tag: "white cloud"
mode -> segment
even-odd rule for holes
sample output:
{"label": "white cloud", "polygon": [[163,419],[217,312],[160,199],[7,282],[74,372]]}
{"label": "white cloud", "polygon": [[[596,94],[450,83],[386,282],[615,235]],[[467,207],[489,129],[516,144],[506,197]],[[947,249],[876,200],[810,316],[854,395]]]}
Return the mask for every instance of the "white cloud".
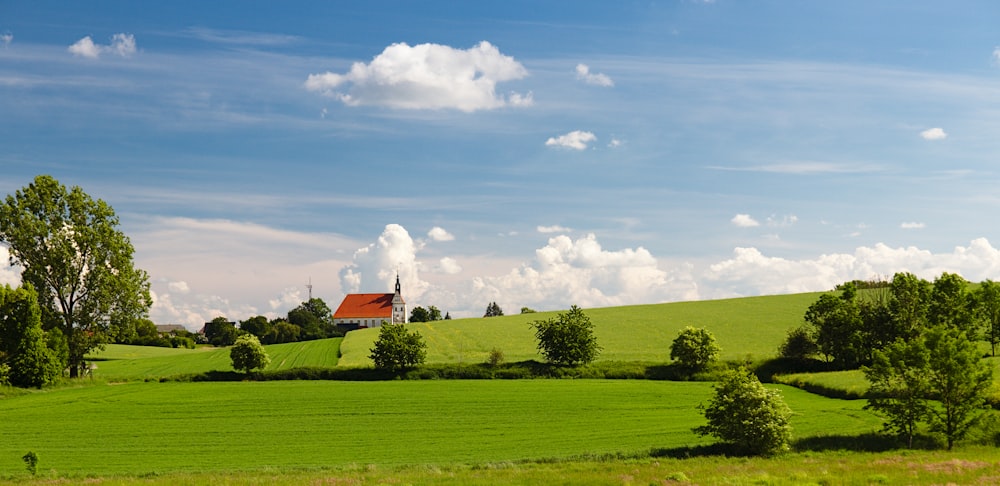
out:
{"label": "white cloud", "polygon": [[90,36],[86,36],[75,43],[68,48],[69,52],[77,56],[93,59],[98,59],[103,52],[109,52],[124,57],[128,57],[136,52],[136,43],[133,35],[121,33],[117,33],[112,36],[110,45],[103,45],[95,44]]}
{"label": "white cloud", "polygon": [[948,137],[947,133],[941,128],[935,127],[923,131],[919,134],[923,139],[933,141],[942,140]]}
{"label": "white cloud", "polygon": [[732,224],[738,227],[744,228],[755,227],[760,226],[760,223],[747,214],[738,214],[730,220]]}
{"label": "white cloud", "polygon": [[578,80],[582,80],[587,84],[605,87],[613,87],[614,83],[612,79],[603,73],[591,73],[589,67],[585,64],[580,63],[576,67],[576,76]]}
{"label": "white cloud", "polygon": [[111,45],[109,47],[110,51],[122,57],[128,57],[136,53],[136,45],[134,36],[130,34],[118,33],[113,36]]}
{"label": "white cloud", "polygon": [[444,229],[440,227],[434,227],[428,232],[428,236],[431,240],[441,242],[448,241],[452,241],[456,238]]}
{"label": "white cloud", "polygon": [[536,229],[537,232],[545,234],[554,233],[564,233],[571,232],[572,229],[558,225],[554,225],[550,226],[537,226]]}
{"label": "white cloud", "polygon": [[612,148],[616,148],[622,145],[624,142],[616,138],[612,138],[610,142],[608,143],[608,147]]}
{"label": "white cloud", "polygon": [[560,136],[549,138],[545,143],[546,146],[551,146],[568,148],[578,150],[583,150],[587,148],[587,144],[596,140],[597,138],[593,133],[585,131],[576,130]]}
{"label": "white cloud", "polygon": [[[377,105],[400,109],[455,109],[466,112],[507,106],[527,106],[533,102],[531,94],[510,93],[506,99],[496,94],[496,83],[521,79],[529,74],[522,64],[512,57],[501,54],[497,47],[483,40],[474,47],[464,50],[436,44],[420,44],[411,47],[405,43],[396,43],[387,47],[369,63],[355,62],[347,73],[339,74],[330,72],[309,75],[305,83],[306,89],[335,97],[350,106]],[[337,90],[346,87],[346,92]]]}
{"label": "white cloud", "polygon": [[1000,46],[996,47],[995,47],[992,53],[992,59],[995,64],[1000,65]]}
{"label": "white cloud", "polygon": [[822,255],[814,259],[793,260],[766,256],[755,248],[736,248],[732,258],[712,265],[702,277],[704,281],[701,286],[704,298],[717,298],[747,295],[763,295],[831,290],[836,284],[855,279],[869,279],[876,276],[892,275],[898,272],[909,272],[931,281],[945,271],[960,274],[972,281],[1000,278],[1000,251],[992,247],[984,237],[972,241],[968,247],[956,247],[953,252],[936,254],[914,247],[893,248],[881,243],[871,247],[859,247],[851,254],[836,254]]}
{"label": "white cloud", "polygon": [[376,242],[359,249],[354,253],[352,262],[340,270],[341,286],[346,293],[374,293],[387,292],[392,291],[397,273],[407,298],[419,299],[429,286],[427,282],[421,280],[419,276],[419,264],[416,257],[419,248],[403,226],[396,224],[388,224]]}
{"label": "white cloud", "polygon": [[439,260],[439,263],[436,269],[439,272],[451,275],[460,273],[462,271],[462,267],[455,259],[448,257],[444,257]]}
{"label": "white cloud", "polygon": [[0,286],[4,285],[19,286],[21,281],[20,274],[20,269],[9,265],[9,252],[7,247],[1,244],[0,245]]}
{"label": "white cloud", "polygon": [[101,52],[101,48],[93,42],[90,36],[86,36],[70,46],[68,49],[69,52],[77,56],[94,59],[98,58]]}
{"label": "white cloud", "polygon": [[535,251],[534,263],[511,270],[508,274],[496,277],[478,277],[473,280],[472,292],[478,302],[498,301],[502,307],[517,308],[523,306],[562,309],[574,304],[584,307],[596,307],[658,302],[697,298],[697,287],[690,276],[690,269],[686,267],[672,275],[660,269],[657,260],[643,247],[609,251],[602,249],[594,234],[573,241],[565,234],[551,238],[546,246]]}
{"label": "white cloud", "polygon": [[899,226],[903,229],[924,229],[926,225],[921,222],[904,222]]}
{"label": "white cloud", "polygon": [[285,309],[289,309],[297,307],[309,297],[303,297],[301,289],[293,287],[289,287],[284,289],[277,297],[269,300],[269,305],[272,310]]}
{"label": "white cloud", "polygon": [[166,284],[169,291],[181,294],[186,294],[190,292],[190,289],[187,283],[183,281],[173,281]]}
{"label": "white cloud", "polygon": [[13,34],[12,34],[8,32],[1,35],[0,36],[0,43],[2,43],[5,49],[6,48],[12,43],[12,42],[14,38]]}
{"label": "white cloud", "polygon": [[793,225],[798,221],[798,217],[794,215],[786,215],[779,217],[776,215],[772,215],[767,218],[766,222],[767,226],[772,227],[785,227]]}

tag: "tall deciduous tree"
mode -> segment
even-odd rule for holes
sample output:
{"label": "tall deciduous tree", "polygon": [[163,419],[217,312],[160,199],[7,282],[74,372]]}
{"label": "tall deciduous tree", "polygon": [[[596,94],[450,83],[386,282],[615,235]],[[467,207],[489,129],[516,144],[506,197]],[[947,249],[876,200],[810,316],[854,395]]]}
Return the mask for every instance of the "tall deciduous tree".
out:
{"label": "tall deciduous tree", "polygon": [[928,370],[930,355],[923,335],[905,341],[901,339],[884,349],[876,351],[871,365],[862,369],[870,384],[869,398],[867,408],[874,410],[886,417],[885,430],[905,438],[908,447],[912,447],[919,424],[927,420],[930,412]]}
{"label": "tall deciduous tree", "polygon": [[0,239],[9,246],[10,263],[22,268],[22,281],[31,284],[38,293],[44,327],[60,329],[68,342],[70,377],[78,376],[86,354],[120,335],[128,335],[134,322],[147,316],[151,303],[148,274],[133,265],[133,248],[128,237],[118,229],[119,221],[111,207],[101,199],[94,200],[77,186],[68,190],[51,176],[37,176],[31,184],[8,196],[0,209]]}
{"label": "tall deciduous tree", "polygon": [[53,381],[63,367],[63,363],[58,360],[56,354],[47,347],[41,324],[41,313],[36,293],[29,283],[20,288],[14,289],[8,285],[0,286],[0,365],[5,364],[9,366],[9,384],[20,387],[40,387]]}
{"label": "tall deciduous tree", "polygon": [[984,336],[991,346],[991,355],[996,357],[996,348],[1000,341],[1000,284],[986,279],[973,294],[975,314],[976,318],[980,321]]}
{"label": "tall deciduous tree", "polygon": [[966,332],[969,337],[973,339],[977,338],[977,330],[971,312],[971,307],[969,303],[968,282],[959,275],[945,272],[934,281],[930,297],[930,302],[928,310],[928,319],[931,325],[942,325],[959,329]]}

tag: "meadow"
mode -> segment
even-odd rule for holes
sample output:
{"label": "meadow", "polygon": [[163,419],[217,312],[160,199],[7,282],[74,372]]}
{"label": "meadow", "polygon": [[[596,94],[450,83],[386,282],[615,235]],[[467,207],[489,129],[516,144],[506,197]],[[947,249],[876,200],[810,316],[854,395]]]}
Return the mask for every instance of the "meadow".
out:
{"label": "meadow", "polygon": [[[14,477],[25,472],[21,456],[31,450],[40,456],[39,469],[52,476],[146,475],[190,471],[220,471],[346,467],[355,464],[389,467],[421,465],[465,465],[599,456],[650,457],[651,451],[705,445],[713,439],[695,436],[690,429],[704,422],[697,408],[711,393],[711,383],[634,380],[464,380],[450,381],[329,382],[315,381],[209,383],[171,383],[137,382],[83,386],[33,393],[0,401],[0,476]],[[830,400],[789,387],[778,386],[795,414],[792,421],[797,438],[821,437],[835,430],[840,434],[866,434],[878,427],[879,419],[862,410],[863,401]]]}

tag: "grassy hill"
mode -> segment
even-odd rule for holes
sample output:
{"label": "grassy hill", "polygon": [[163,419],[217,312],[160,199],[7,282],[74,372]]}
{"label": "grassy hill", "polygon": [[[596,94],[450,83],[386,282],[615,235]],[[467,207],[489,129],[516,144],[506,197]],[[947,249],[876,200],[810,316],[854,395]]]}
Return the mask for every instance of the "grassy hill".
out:
{"label": "grassy hill", "polygon": [[[805,311],[821,293],[799,294],[589,309],[584,309],[594,324],[596,337],[603,348],[598,361],[641,361],[668,362],[670,343],[685,326],[703,327],[713,333],[722,349],[722,359],[766,358],[774,356],[787,331],[802,324]],[[503,351],[507,361],[540,359],[530,322],[555,316],[556,311],[485,318],[475,318],[410,324],[411,328],[421,333],[428,344],[428,363],[484,362],[493,347]],[[377,336],[377,328],[349,332],[341,346],[341,366],[370,366],[369,352]]]}

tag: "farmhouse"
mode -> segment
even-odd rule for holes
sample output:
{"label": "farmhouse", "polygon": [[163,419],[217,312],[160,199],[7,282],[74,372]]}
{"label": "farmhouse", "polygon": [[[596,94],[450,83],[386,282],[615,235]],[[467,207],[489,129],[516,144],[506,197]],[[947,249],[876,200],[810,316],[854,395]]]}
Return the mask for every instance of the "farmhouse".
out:
{"label": "farmhouse", "polygon": [[380,327],[383,321],[391,323],[406,323],[406,305],[401,295],[401,285],[397,274],[395,286],[395,293],[383,293],[348,294],[334,313],[334,323],[338,328],[347,329],[352,329],[374,327]]}

